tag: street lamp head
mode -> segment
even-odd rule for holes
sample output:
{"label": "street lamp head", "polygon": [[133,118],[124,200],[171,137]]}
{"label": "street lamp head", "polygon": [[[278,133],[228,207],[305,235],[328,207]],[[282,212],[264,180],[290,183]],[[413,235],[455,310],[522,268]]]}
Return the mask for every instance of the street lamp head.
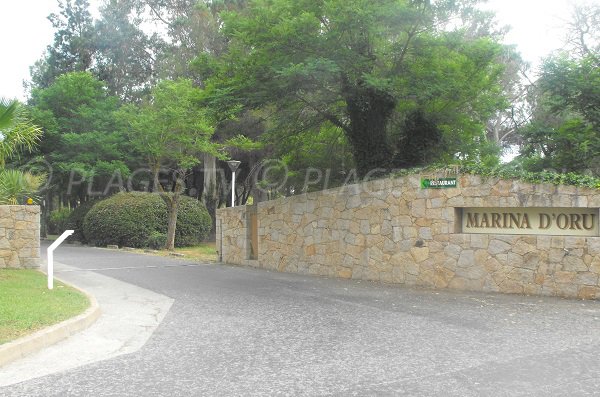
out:
{"label": "street lamp head", "polygon": [[228,160],[227,163],[231,171],[234,172],[236,171],[241,163],[241,161],[233,160]]}

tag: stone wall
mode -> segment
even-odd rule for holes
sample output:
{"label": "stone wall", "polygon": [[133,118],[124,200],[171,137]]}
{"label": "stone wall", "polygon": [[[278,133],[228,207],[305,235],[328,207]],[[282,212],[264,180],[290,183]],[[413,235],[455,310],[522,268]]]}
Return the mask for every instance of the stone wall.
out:
{"label": "stone wall", "polygon": [[[514,180],[486,179],[471,174],[458,177],[458,189],[420,189],[420,175],[391,179],[385,179],[260,203],[255,207],[240,207],[217,210],[217,247],[223,262],[289,272],[403,284],[433,288],[572,297],[588,299],[600,298],[600,237],[487,234],[462,234],[456,210],[465,207],[565,207],[600,208],[600,193],[596,190],[568,186],[536,185]],[[249,211],[256,211],[258,218],[258,260],[249,260]]]}
{"label": "stone wall", "polygon": [[0,206],[0,207],[0,268],[36,268],[40,266],[40,206]]}

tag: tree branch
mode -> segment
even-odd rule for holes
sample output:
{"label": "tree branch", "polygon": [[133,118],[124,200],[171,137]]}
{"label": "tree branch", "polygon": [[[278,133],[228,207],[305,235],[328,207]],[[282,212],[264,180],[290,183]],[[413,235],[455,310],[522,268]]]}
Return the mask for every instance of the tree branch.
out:
{"label": "tree branch", "polygon": [[307,100],[296,93],[295,92],[295,97],[308,106],[334,125],[342,129],[347,132],[350,132],[349,126],[345,124],[338,118],[334,115],[328,112],[323,111],[313,104]]}
{"label": "tree branch", "polygon": [[164,23],[170,28],[174,27],[173,26],[172,24],[167,21],[162,17],[158,11],[156,11],[154,7],[147,1],[146,0],[146,5],[149,7],[152,12],[160,21]]}

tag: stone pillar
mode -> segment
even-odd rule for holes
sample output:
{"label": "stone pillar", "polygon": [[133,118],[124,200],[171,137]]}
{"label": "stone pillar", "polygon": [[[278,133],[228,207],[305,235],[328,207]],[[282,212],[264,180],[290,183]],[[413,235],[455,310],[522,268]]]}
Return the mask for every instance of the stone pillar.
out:
{"label": "stone pillar", "polygon": [[0,267],[19,268],[39,268],[41,263],[40,246],[40,206],[0,206]]}

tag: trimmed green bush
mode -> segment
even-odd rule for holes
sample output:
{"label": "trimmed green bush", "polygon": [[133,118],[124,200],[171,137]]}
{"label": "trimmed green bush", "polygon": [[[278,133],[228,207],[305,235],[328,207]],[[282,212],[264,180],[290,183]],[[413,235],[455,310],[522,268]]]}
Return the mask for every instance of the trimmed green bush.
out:
{"label": "trimmed green bush", "polygon": [[156,232],[152,232],[147,241],[147,247],[151,248],[156,250],[164,248],[166,244],[167,236],[166,234],[158,232],[154,231]]}
{"label": "trimmed green bush", "polygon": [[[167,234],[167,206],[158,194],[135,192],[129,193],[119,193],[94,205],[84,218],[83,227],[85,237],[91,245],[104,246],[110,244],[133,247],[146,247],[152,235],[158,233]],[[207,236],[211,228],[211,219],[204,205],[196,199],[185,196],[181,200],[179,208],[175,240],[176,246],[185,246],[197,244]]]}
{"label": "trimmed green bush", "polygon": [[[196,199],[185,196],[180,203],[175,236],[175,246],[180,247],[196,245],[205,239],[209,234],[212,228],[212,220],[204,204]],[[164,228],[165,236],[167,231],[167,223],[165,219]]]}
{"label": "trimmed green bush", "polygon": [[88,242],[83,231],[83,223],[85,217],[89,211],[100,200],[93,200],[82,203],[76,208],[70,212],[66,222],[66,229],[74,230],[74,233],[71,238],[85,244],[89,243]]}
{"label": "trimmed green bush", "polygon": [[62,208],[53,211],[49,214],[47,223],[48,229],[48,234],[60,234],[66,230],[67,230],[66,223],[71,211],[69,208]]}

